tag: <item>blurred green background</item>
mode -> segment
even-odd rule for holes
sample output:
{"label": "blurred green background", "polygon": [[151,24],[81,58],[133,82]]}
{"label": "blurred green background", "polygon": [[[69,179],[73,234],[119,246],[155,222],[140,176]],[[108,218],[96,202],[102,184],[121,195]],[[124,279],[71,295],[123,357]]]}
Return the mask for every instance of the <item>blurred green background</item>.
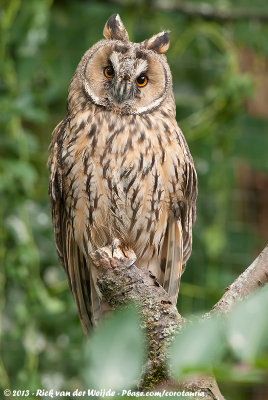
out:
{"label": "blurred green background", "polygon": [[[239,0],[234,3],[229,0],[206,1],[205,6],[212,6],[221,13],[248,12],[249,18],[238,18],[234,21],[202,18],[198,14],[205,4],[197,0],[190,3],[198,11],[193,17],[186,12],[162,9],[173,5],[170,1],[126,1],[121,5],[114,1],[12,0],[0,0],[0,124],[0,297],[1,333],[0,386],[16,388],[62,388],[66,390],[83,386],[83,372],[85,365],[82,348],[85,340],[65,277],[57,259],[53,237],[47,191],[48,175],[46,164],[52,130],[65,114],[67,92],[70,80],[83,53],[94,43],[102,38],[102,31],[107,18],[115,12],[119,12],[132,41],[140,42],[163,29],[170,30],[171,45],[167,55],[173,76],[178,121],[186,137],[194,159],[199,179],[199,195],[192,256],[182,280],[177,309],[185,315],[210,309],[223,293],[226,286],[251,263],[267,242],[268,226],[268,24],[253,18],[253,13],[268,14],[267,0]],[[228,399],[265,399],[261,384],[224,381],[221,386]],[[175,4],[186,5],[190,2],[176,0]]]}

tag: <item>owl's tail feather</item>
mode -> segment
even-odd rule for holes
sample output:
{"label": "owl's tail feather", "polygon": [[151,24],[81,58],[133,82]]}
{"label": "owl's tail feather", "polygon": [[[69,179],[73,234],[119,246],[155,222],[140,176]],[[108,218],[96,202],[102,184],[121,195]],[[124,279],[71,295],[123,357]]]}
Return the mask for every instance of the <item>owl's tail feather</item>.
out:
{"label": "owl's tail feather", "polygon": [[179,290],[179,286],[182,272],[183,258],[183,239],[181,222],[175,219],[173,215],[169,216],[167,229],[166,233],[167,237],[166,264],[165,269],[163,286],[170,296],[173,304],[176,304]]}
{"label": "owl's tail feather", "polygon": [[67,267],[65,269],[68,279],[69,284],[76,304],[83,329],[86,334],[90,329],[92,322],[91,323],[92,314],[90,302],[90,278],[87,266],[86,260],[75,241],[74,242],[72,227],[67,221],[65,225],[65,234],[66,239],[63,243],[63,251],[64,263]]}
{"label": "owl's tail feather", "polygon": [[89,264],[88,268],[90,272],[91,292],[91,302],[92,322],[93,326],[98,324],[99,321],[108,314],[109,314],[112,309],[112,308],[107,302],[103,300],[102,296],[97,286],[97,277],[98,275],[96,267],[92,262],[93,261],[89,260],[90,266]]}

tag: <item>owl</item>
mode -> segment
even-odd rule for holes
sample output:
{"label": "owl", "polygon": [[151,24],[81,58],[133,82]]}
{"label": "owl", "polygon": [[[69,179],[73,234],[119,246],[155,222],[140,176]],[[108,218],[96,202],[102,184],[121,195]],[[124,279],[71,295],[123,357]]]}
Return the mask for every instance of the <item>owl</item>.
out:
{"label": "owl", "polygon": [[169,48],[169,37],[167,32],[162,32],[140,43],[130,42],[125,28],[118,14],[114,14],[106,22],[103,33],[105,38],[92,46],[83,56],[70,83],[66,116],[53,130],[48,165],[50,172],[49,190],[57,253],[66,273],[84,331],[88,331],[112,307],[103,300],[97,284],[98,272],[91,260],[90,253],[103,246],[120,246],[122,251],[133,250],[137,256],[136,266],[152,273],[170,296],[172,302],[176,304],[181,276],[192,249],[192,228],[196,214],[197,178],[192,158],[186,141],[177,123],[171,72],[164,54]]}

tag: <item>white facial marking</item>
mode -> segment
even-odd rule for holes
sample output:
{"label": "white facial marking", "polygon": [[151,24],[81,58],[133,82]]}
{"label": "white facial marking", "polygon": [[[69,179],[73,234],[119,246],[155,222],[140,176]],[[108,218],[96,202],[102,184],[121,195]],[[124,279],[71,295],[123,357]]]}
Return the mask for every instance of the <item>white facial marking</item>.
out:
{"label": "white facial marking", "polygon": [[147,70],[148,66],[148,64],[146,60],[141,60],[141,61],[138,65],[136,71],[136,77],[137,77],[146,70]]}

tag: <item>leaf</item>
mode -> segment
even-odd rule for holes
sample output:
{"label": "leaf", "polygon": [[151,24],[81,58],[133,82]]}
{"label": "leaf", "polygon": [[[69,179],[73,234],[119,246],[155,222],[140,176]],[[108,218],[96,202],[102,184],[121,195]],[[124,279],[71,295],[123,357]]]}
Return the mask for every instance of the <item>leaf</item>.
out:
{"label": "leaf", "polygon": [[228,323],[228,341],[235,355],[240,359],[246,361],[253,361],[260,355],[264,348],[268,349],[268,340],[267,336],[268,324],[267,316],[268,304],[268,287],[265,287],[252,295],[246,300],[239,303],[232,310]]}
{"label": "leaf", "polygon": [[224,333],[224,326],[223,319],[219,317],[214,316],[209,319],[201,319],[188,323],[181,332],[177,334],[173,343],[170,349],[170,367],[173,374],[174,378],[180,378],[183,373],[189,370],[203,369],[209,367],[211,363],[217,361],[223,352],[225,346]]}
{"label": "leaf", "polygon": [[141,372],[144,359],[145,350],[143,334],[139,325],[140,321],[136,310],[132,306],[116,312],[108,319],[103,321],[99,328],[91,335],[86,345],[86,354],[87,368],[84,377],[87,384],[96,389],[110,389],[114,390],[130,388],[139,379]]}

